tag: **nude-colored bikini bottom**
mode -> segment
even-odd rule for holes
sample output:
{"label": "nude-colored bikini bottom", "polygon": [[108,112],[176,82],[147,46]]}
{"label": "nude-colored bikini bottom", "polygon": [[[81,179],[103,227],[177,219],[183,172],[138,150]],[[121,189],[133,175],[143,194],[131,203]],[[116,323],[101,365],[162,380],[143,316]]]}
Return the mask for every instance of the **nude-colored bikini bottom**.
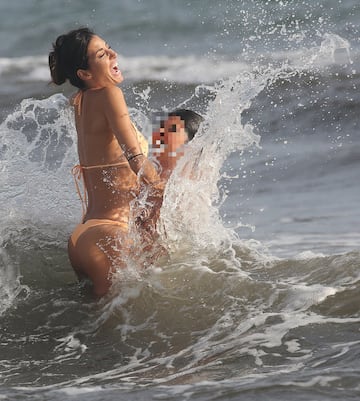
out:
{"label": "nude-colored bikini bottom", "polygon": [[83,223],[77,225],[77,226],[71,235],[71,240],[74,246],[75,246],[79,238],[84,232],[90,228],[102,225],[108,225],[117,226],[121,227],[124,231],[128,231],[128,224],[125,222],[117,221],[106,219],[90,219]]}

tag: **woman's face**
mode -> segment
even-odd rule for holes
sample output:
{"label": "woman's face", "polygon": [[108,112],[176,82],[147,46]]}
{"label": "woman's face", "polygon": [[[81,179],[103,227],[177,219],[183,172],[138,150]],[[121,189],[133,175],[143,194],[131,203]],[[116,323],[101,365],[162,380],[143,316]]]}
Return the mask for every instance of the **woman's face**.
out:
{"label": "woman's face", "polygon": [[118,84],[123,81],[123,77],[117,63],[117,54],[103,39],[96,35],[94,35],[89,43],[87,52],[89,68],[85,72],[89,74],[85,80],[88,87],[93,88],[98,88],[106,86],[110,84]]}

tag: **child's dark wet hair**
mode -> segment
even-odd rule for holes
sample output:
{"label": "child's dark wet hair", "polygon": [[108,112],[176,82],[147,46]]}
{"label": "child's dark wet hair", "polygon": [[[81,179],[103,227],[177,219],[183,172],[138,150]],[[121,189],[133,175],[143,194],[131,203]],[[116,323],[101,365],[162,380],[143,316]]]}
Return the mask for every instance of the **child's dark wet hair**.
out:
{"label": "child's dark wet hair", "polygon": [[164,128],[164,123],[168,118],[172,116],[176,116],[180,117],[180,119],[184,121],[185,130],[187,134],[189,141],[193,139],[199,128],[204,119],[201,115],[191,110],[187,109],[175,109],[174,111],[168,112],[163,112],[155,113],[153,120],[153,130],[157,129],[157,127]]}
{"label": "child's dark wet hair", "polygon": [[177,116],[181,118],[181,120],[183,120],[185,125],[185,129],[187,133],[189,141],[193,139],[198,130],[200,125],[204,120],[204,118],[199,114],[191,110],[187,109],[177,109],[169,113],[169,116]]}

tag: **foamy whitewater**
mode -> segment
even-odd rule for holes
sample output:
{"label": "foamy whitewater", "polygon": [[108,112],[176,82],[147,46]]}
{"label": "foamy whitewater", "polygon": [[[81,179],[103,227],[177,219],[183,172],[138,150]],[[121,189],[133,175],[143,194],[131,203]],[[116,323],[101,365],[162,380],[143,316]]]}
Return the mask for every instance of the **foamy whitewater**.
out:
{"label": "foamy whitewater", "polygon": [[[354,400],[360,396],[359,186],[360,158],[358,113],[359,107],[359,5],[354,1],[282,2],[228,1],[221,5],[212,1],[202,5],[175,1],[172,7],[159,0],[128,2],[55,2],[34,9],[35,2],[0,5],[0,17],[3,42],[0,46],[1,173],[0,178],[0,317],[1,321],[0,376],[0,398],[8,400],[236,400]],[[46,55],[53,39],[67,29],[87,23],[120,50],[119,62],[126,78],[123,87],[132,118],[148,139],[151,135],[153,111],[189,107],[203,114],[205,120],[167,184],[158,229],[160,241],[169,253],[143,268],[144,254],[138,242],[138,257],[128,261],[128,267],[115,272],[110,295],[97,301],[77,282],[68,260],[66,246],[68,236],[81,217],[81,207],[70,172],[77,160],[76,133],[68,98],[74,89],[50,87]],[[23,27],[22,34],[8,22],[15,14]]]}

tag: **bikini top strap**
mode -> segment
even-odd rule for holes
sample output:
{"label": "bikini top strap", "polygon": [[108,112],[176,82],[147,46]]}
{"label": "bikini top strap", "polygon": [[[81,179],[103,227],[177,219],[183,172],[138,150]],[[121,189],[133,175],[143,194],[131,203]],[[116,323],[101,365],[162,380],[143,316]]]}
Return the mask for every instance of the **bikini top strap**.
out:
{"label": "bikini top strap", "polygon": [[[99,169],[111,167],[124,167],[128,165],[128,164],[125,158],[123,159],[125,160],[118,162],[114,163],[104,164],[85,166],[81,165],[81,169],[84,170]],[[123,157],[125,155],[123,154],[119,157]]]}
{"label": "bikini top strap", "polygon": [[83,90],[80,90],[72,97],[71,101],[72,105],[77,109],[77,112],[80,117],[81,113],[82,104],[83,96]]}

